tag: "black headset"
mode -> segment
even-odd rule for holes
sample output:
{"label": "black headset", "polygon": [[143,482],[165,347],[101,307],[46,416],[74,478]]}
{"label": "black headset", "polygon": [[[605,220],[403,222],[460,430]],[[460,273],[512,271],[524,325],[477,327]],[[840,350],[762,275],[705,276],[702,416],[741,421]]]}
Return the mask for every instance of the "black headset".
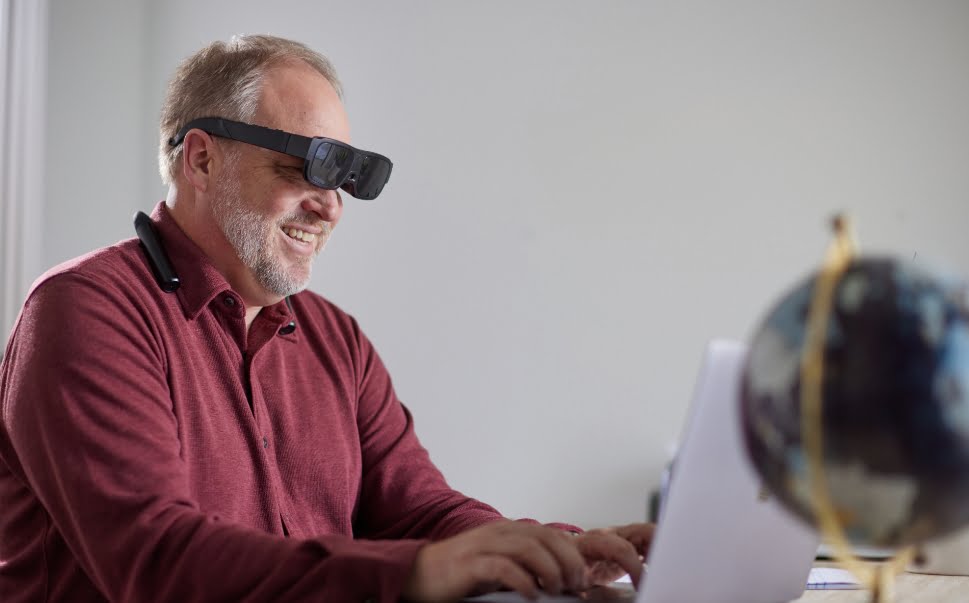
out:
{"label": "black headset", "polygon": [[[180,287],[181,281],[175,272],[165,251],[159,239],[153,223],[148,215],[140,211],[134,215],[134,227],[142,247],[146,254],[154,276],[160,288],[167,293],[173,293]],[[282,335],[287,335],[294,332],[297,326],[294,319],[288,324],[283,327],[277,332]],[[289,311],[294,314],[293,308],[289,295],[285,299]]]}

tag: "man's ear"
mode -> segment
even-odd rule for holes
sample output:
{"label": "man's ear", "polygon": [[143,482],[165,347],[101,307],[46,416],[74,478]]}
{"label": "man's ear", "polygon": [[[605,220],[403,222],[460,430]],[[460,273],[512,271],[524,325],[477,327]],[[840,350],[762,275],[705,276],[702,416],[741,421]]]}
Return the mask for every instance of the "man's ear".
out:
{"label": "man's ear", "polygon": [[182,150],[181,161],[183,174],[187,181],[196,189],[203,192],[207,191],[211,185],[214,174],[215,165],[223,162],[223,155],[222,150],[211,135],[199,129],[192,129],[185,136],[182,143]]}

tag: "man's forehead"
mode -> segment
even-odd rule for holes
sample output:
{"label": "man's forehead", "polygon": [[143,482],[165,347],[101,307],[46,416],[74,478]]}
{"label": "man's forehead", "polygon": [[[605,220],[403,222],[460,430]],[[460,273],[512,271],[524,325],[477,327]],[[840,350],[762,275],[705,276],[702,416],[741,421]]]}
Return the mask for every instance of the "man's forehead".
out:
{"label": "man's forehead", "polygon": [[259,104],[256,114],[256,123],[310,137],[321,136],[336,139],[349,143],[349,124],[342,102],[333,87],[325,77],[307,64],[300,62],[280,65],[270,70],[263,81]]}

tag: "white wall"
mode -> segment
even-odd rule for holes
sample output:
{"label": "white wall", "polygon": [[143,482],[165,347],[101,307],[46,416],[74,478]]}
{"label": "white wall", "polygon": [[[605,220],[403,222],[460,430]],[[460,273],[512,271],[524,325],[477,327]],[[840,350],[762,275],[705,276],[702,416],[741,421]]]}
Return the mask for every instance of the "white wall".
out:
{"label": "white wall", "polygon": [[46,219],[43,232],[46,268],[90,250],[128,237],[132,231],[132,217],[136,209],[146,204],[143,199],[144,182],[152,170],[142,160],[142,149],[154,140],[149,122],[154,119],[147,113],[145,58],[148,49],[145,42],[144,2],[116,0],[50,0],[47,145],[48,154]]}
{"label": "white wall", "polygon": [[[44,263],[42,244],[38,234],[42,228],[46,195],[44,185],[45,129],[47,125],[46,86],[49,14],[47,0],[0,0],[0,343],[5,343],[29,287]],[[0,359],[5,352],[4,345],[0,350]]]}
{"label": "white wall", "polygon": [[132,208],[150,208],[164,193],[155,174],[153,131],[165,83],[178,61],[210,40],[241,32],[267,32],[299,39],[330,55],[341,72],[357,145],[387,154],[396,162],[393,178],[378,202],[347,201],[345,217],[319,265],[312,286],[357,316],[382,353],[400,394],[416,415],[419,434],[453,485],[512,515],[575,521],[589,526],[642,519],[647,495],[681,426],[704,341],[713,336],[746,337],[771,301],[819,260],[828,238],[824,223],[836,208],[851,211],[865,247],[943,265],[969,276],[969,111],[969,2],[839,2],[480,2],[259,2],[254,0],[82,3],[53,1],[52,72],[51,135],[57,147],[79,150],[63,183],[50,183],[48,248],[50,261],[129,235]]}

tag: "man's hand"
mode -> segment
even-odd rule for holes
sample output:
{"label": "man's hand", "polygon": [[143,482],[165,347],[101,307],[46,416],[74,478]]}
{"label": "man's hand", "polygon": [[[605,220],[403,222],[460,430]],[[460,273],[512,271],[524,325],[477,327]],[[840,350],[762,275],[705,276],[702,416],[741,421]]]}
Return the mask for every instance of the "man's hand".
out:
{"label": "man's hand", "polygon": [[639,523],[604,529],[591,530],[575,537],[575,541],[589,568],[587,578],[589,583],[595,585],[607,584],[628,573],[634,585],[638,586],[642,571],[642,564],[648,552],[655,529],[655,524]]}
{"label": "man's hand", "polygon": [[501,521],[476,528],[448,539],[428,544],[420,549],[410,576],[402,594],[407,601],[430,603],[453,601],[470,594],[488,592],[504,587],[518,592],[530,599],[538,598],[539,586],[548,593],[557,594],[565,590],[576,591],[584,589],[587,585],[585,580],[586,566],[572,536],[554,528],[521,522]]}
{"label": "man's hand", "polygon": [[530,599],[537,598],[540,589],[551,594],[582,591],[594,583],[606,583],[628,572],[637,583],[642,569],[642,557],[646,554],[653,531],[652,524],[639,524],[593,531],[577,536],[572,536],[553,528],[520,522],[502,521],[477,528],[445,540],[426,545],[420,550],[402,595],[408,601],[430,603],[453,601],[470,594],[492,591],[504,587],[518,592]]}

